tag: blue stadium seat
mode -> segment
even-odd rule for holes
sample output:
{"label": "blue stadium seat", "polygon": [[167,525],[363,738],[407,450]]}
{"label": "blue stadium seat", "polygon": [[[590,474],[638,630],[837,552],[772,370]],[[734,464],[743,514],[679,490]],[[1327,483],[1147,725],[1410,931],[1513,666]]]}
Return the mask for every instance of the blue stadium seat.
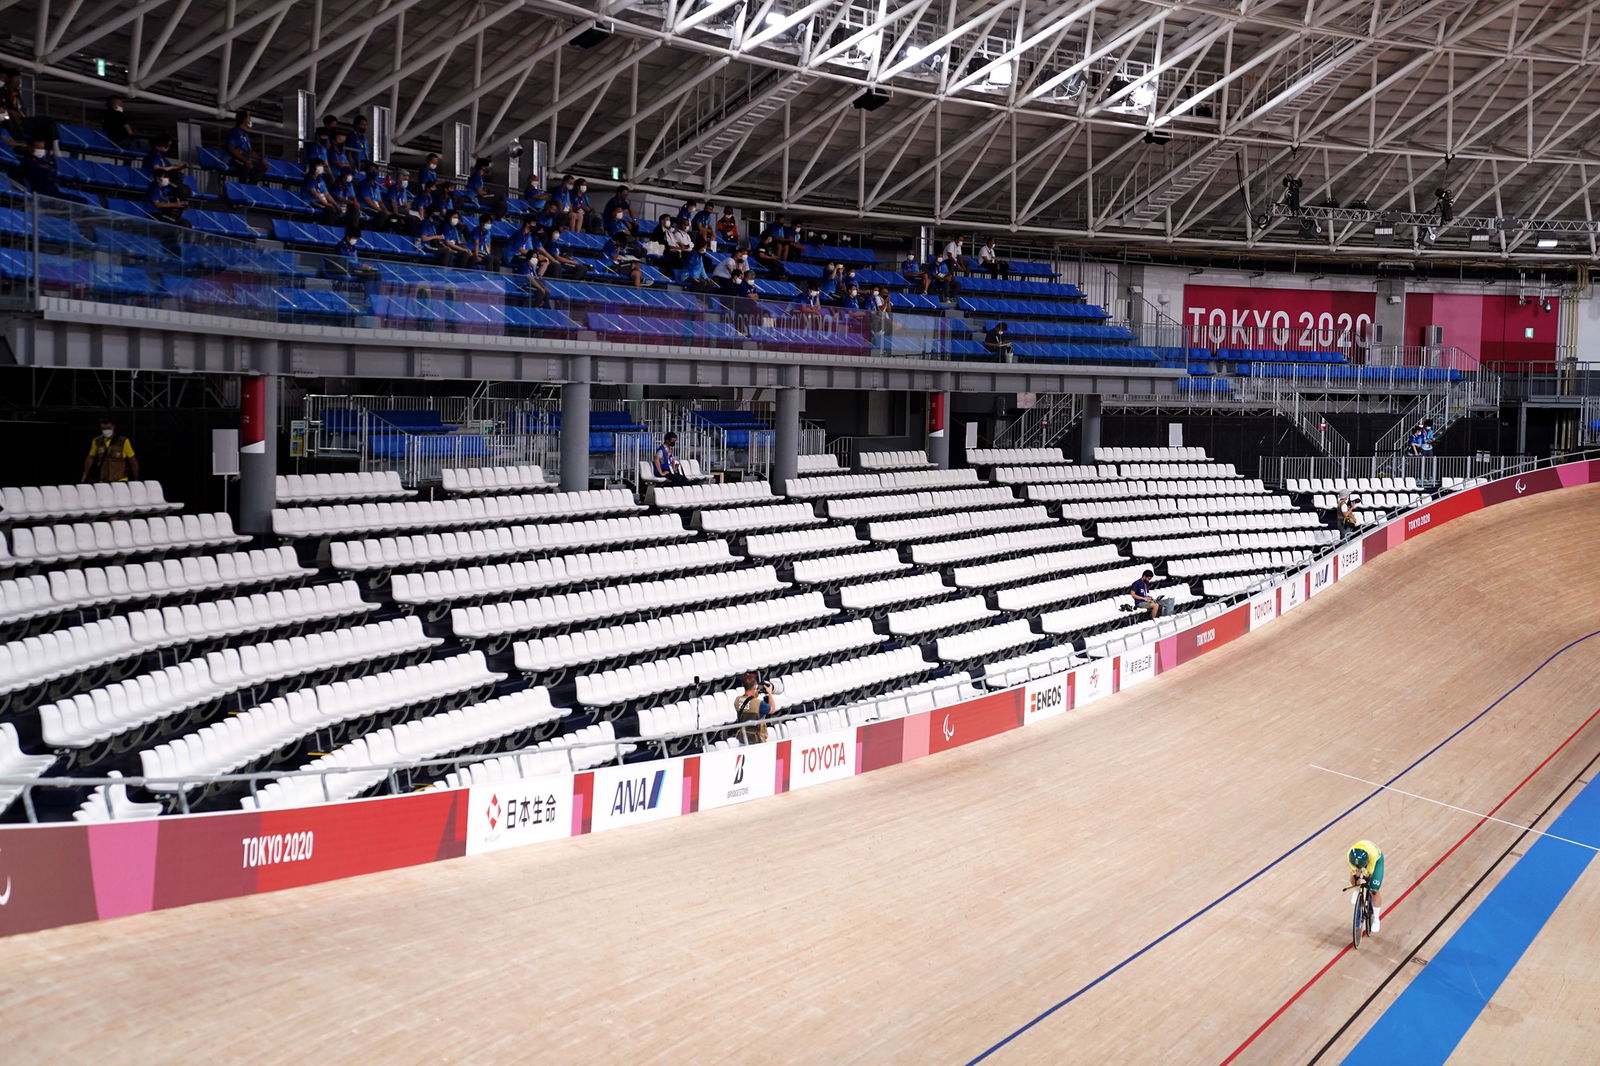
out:
{"label": "blue stadium seat", "polygon": [[142,153],[119,146],[100,130],[59,121],[56,125],[58,145],[65,150],[75,152],[85,152],[117,158],[142,158]]}

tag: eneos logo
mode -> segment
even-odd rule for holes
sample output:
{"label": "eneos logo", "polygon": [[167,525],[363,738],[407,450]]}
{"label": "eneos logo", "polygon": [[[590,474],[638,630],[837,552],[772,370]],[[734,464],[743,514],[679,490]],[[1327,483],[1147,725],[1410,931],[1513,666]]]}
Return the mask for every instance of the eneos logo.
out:
{"label": "eneos logo", "polygon": [[1029,696],[1028,713],[1030,717],[1040,714],[1049,714],[1064,709],[1065,700],[1064,687],[1059,683],[1031,692]]}

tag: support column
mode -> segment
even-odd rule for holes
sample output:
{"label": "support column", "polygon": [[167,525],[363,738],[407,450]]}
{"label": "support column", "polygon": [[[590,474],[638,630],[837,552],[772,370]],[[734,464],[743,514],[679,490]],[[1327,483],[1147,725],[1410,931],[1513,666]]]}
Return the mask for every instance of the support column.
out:
{"label": "support column", "polygon": [[275,479],[277,474],[279,381],[275,375],[248,376],[242,379],[239,433],[240,531],[251,534],[266,534],[272,531],[272,512],[275,506]]}
{"label": "support column", "polygon": [[1524,401],[1519,401],[1517,411],[1516,440],[1516,454],[1520,456],[1526,454],[1528,404]]}
{"label": "support column", "polygon": [[559,487],[561,491],[580,491],[588,488],[591,397],[591,386],[588,380],[589,360],[587,356],[572,356],[569,362],[569,373],[576,379],[562,385],[562,422],[560,436],[560,452],[561,464]]}
{"label": "support column", "polygon": [[1091,464],[1095,461],[1094,456],[1095,451],[1101,445],[1102,397],[1098,394],[1089,394],[1084,397],[1084,410],[1080,443],[1079,463]]}
{"label": "support column", "polygon": [[948,469],[950,465],[950,439],[948,427],[949,392],[933,392],[928,394],[927,453],[937,469]]}
{"label": "support column", "polygon": [[800,415],[803,397],[802,389],[791,387],[776,388],[775,405],[775,439],[771,479],[773,492],[781,494],[787,481],[798,476],[798,458],[800,443]]}

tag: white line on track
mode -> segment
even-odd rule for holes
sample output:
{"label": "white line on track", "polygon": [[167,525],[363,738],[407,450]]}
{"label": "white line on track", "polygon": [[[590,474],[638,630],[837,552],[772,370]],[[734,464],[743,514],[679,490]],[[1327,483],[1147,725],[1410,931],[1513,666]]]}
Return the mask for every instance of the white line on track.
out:
{"label": "white line on track", "polygon": [[1600,854],[1600,847],[1554,834],[1541,831],[1529,826],[1474,811],[1439,800],[1417,794],[1388,785],[1325,767],[1315,764],[1309,764],[1312,769],[1318,770],[1421,801],[1439,806],[1474,817],[1512,827],[1573,845]]}

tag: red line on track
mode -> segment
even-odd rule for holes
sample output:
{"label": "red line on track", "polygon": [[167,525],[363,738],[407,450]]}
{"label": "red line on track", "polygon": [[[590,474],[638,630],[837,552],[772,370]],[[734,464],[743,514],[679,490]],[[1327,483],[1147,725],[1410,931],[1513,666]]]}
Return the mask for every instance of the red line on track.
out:
{"label": "red line on track", "polygon": [[[1600,715],[1599,707],[1531,771],[1515,787],[1396,898],[1383,912],[1385,917],[1397,907],[1508,802]],[[1347,943],[1218,1065],[1229,1066],[1339,961],[1352,950]]]}

